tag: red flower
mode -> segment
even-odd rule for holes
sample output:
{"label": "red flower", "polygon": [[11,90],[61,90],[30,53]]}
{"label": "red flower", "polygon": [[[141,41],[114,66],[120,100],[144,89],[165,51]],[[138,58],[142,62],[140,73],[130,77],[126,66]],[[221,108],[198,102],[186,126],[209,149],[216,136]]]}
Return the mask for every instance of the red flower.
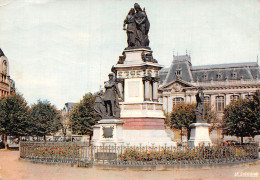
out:
{"label": "red flower", "polygon": [[47,151],[47,148],[44,150]]}
{"label": "red flower", "polygon": [[61,151],[60,150],[60,152],[61,152]]}
{"label": "red flower", "polygon": [[150,153],[148,153],[147,156],[150,156]]}
{"label": "red flower", "polygon": [[58,149],[56,146],[56,151]]}
{"label": "red flower", "polygon": [[54,149],[52,146],[52,151]]}
{"label": "red flower", "polygon": [[125,152],[127,153],[127,149]]}
{"label": "red flower", "polygon": [[74,145],[77,146],[77,144]]}
{"label": "red flower", "polygon": [[139,156],[137,156],[137,159],[139,159]]}

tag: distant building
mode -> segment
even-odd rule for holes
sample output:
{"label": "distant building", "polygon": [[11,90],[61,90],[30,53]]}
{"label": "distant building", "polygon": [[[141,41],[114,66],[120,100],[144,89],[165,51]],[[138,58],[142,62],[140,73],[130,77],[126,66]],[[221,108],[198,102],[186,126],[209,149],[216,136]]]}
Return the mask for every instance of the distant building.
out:
{"label": "distant building", "polygon": [[78,103],[67,102],[66,104],[65,102],[65,105],[61,111],[62,114],[68,114],[72,111],[73,107],[77,104],[80,104]]}
{"label": "distant building", "polygon": [[181,102],[190,103],[197,102],[195,97],[199,86],[202,86],[205,96],[205,103],[211,105],[213,109],[217,112],[219,118],[222,117],[224,108],[233,100],[236,100],[240,98],[252,98],[252,94],[257,90],[260,90],[260,71],[259,66],[256,62],[221,64],[198,66],[192,66],[190,55],[183,55],[181,56],[173,56],[173,61],[170,67],[162,69],[159,73],[160,78],[159,97],[160,102],[163,103],[163,109],[167,112],[171,112],[173,107]]}
{"label": "distant building", "polygon": [[69,119],[69,115],[73,108],[76,104],[80,104],[78,103],[67,102],[66,104],[65,102],[65,105],[62,110],[60,110],[62,117],[61,122],[63,126],[63,131],[66,131],[62,133],[68,134],[67,133],[67,131],[69,131],[70,134],[72,132],[70,131],[69,130],[71,127],[71,125]]}
{"label": "distant building", "polygon": [[1,49],[0,47],[0,98],[6,96],[15,92],[15,82],[10,78],[9,71],[9,62],[7,58]]}

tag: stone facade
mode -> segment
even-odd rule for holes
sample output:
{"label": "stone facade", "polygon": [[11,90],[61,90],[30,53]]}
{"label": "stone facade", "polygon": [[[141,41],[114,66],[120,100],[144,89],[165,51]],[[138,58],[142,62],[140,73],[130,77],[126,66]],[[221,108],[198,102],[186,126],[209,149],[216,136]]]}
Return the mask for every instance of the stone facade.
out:
{"label": "stone facade", "polygon": [[205,99],[205,103],[209,104],[221,115],[224,109],[232,100],[236,100],[238,98],[252,98],[252,95],[255,91],[260,89],[260,74],[259,65],[255,62],[211,65],[199,66],[192,66],[190,55],[185,55],[183,56],[175,56],[170,68],[163,69],[159,72],[160,78],[159,99],[162,104],[163,102],[163,109],[167,112],[171,112],[172,107],[180,102],[193,103],[196,101],[195,95],[199,86],[203,87],[206,98]]}
{"label": "stone facade", "polygon": [[[222,64],[199,66],[192,66],[191,62],[191,58],[190,55],[174,56],[170,68],[165,68],[159,71],[160,80],[159,93],[159,100],[163,105],[164,112],[171,112],[173,106],[182,102],[189,103],[196,103],[196,98],[195,96],[200,86],[203,87],[203,91],[205,95],[205,103],[210,105],[217,113],[219,118],[221,119],[225,107],[233,100],[240,98],[252,98],[252,94],[257,90],[260,90],[260,74],[259,65],[255,62],[242,63]],[[221,136],[220,131],[217,136]]]}
{"label": "stone facade", "polygon": [[0,47],[0,98],[8,95],[14,92],[15,92],[15,82],[10,78],[9,71],[9,62],[7,58],[1,49]]}

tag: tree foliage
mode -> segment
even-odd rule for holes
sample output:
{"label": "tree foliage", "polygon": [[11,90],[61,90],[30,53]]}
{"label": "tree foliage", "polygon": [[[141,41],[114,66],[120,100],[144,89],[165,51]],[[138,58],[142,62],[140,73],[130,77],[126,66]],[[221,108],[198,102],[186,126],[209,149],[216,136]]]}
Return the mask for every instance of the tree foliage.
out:
{"label": "tree foliage", "polygon": [[[188,104],[190,103],[182,103],[179,105],[174,106],[171,113],[170,114],[170,119],[169,124],[171,128],[174,128],[182,130],[182,128],[186,128],[188,133],[188,138],[190,137],[190,133],[191,129],[189,126],[194,122],[195,122],[196,118],[195,113],[196,103]],[[210,106],[205,106],[205,118],[206,122],[211,124],[210,131],[211,131],[216,128],[217,124],[217,117],[216,113],[213,110],[212,111]]]}
{"label": "tree foliage", "polygon": [[72,132],[80,135],[92,135],[92,126],[95,125],[95,124],[98,119],[99,118],[95,115],[94,106],[96,95],[91,94],[93,93],[87,93],[89,94],[85,94],[79,104],[75,105],[71,113],[70,114],[70,120],[72,124]]}
{"label": "tree foliage", "polygon": [[17,94],[13,94],[8,96],[1,99],[0,102],[0,133],[6,135],[18,136],[22,136],[29,135],[31,131],[30,128],[30,120],[28,114],[29,107],[28,107],[26,102],[24,98],[21,95]]}
{"label": "tree foliage", "polygon": [[231,102],[225,109],[224,111],[223,122],[223,133],[226,135],[233,135],[239,137],[241,137],[241,142],[243,137],[247,137],[248,136],[253,137],[260,134],[260,94],[258,90],[253,96],[253,100],[245,99],[240,99],[236,101]]}
{"label": "tree foliage", "polygon": [[61,116],[58,110],[52,105],[48,102],[46,101],[44,102],[39,100],[37,103],[38,104],[33,104],[30,110],[30,114],[32,125],[32,134],[38,136],[44,136],[48,134],[53,133],[59,130],[62,126],[60,119],[61,119]]}

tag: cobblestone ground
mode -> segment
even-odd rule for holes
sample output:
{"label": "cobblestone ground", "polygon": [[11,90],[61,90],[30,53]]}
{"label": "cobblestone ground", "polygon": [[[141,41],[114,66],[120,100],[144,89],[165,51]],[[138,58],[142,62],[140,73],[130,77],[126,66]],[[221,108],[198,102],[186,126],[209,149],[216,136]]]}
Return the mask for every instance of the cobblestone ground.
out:
{"label": "cobblestone ground", "polygon": [[72,167],[67,165],[56,165],[38,164],[21,160],[19,160],[19,151],[8,151],[0,150],[0,180],[71,180],[82,180],[97,180],[101,179],[112,180],[116,179],[121,180],[121,179],[128,180],[126,179],[135,180],[139,179],[160,180],[175,179],[180,180],[197,179],[222,179],[220,180],[229,179],[260,179],[260,161],[254,163],[238,165],[228,166],[202,167],[198,168],[194,167],[180,168],[173,168],[161,169],[163,168],[151,169],[146,168],[144,169],[106,169],[101,167],[85,168]]}

